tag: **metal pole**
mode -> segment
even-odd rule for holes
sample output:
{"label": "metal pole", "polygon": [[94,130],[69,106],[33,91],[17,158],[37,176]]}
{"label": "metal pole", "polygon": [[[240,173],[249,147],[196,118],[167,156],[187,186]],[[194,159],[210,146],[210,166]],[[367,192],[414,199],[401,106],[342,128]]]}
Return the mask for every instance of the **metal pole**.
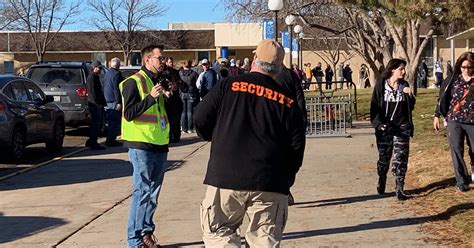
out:
{"label": "metal pole", "polygon": [[274,26],[275,30],[274,31],[274,35],[275,41],[279,42],[278,41],[278,14],[277,16],[278,11],[274,11],[275,14],[274,19],[275,24]]}
{"label": "metal pole", "polygon": [[288,25],[290,40],[289,48],[290,52],[289,53],[289,66],[288,68],[292,69],[292,25]]}
{"label": "metal pole", "polygon": [[301,37],[300,39],[299,43],[300,42],[299,46],[300,50],[300,54],[299,58],[300,62],[300,66],[303,66],[303,56],[302,58],[303,54],[303,50],[302,43],[303,45],[303,40]]}
{"label": "metal pole", "polygon": [[299,37],[299,33],[298,35],[298,69],[302,70],[301,69],[301,62],[300,64],[301,56],[301,38]]}

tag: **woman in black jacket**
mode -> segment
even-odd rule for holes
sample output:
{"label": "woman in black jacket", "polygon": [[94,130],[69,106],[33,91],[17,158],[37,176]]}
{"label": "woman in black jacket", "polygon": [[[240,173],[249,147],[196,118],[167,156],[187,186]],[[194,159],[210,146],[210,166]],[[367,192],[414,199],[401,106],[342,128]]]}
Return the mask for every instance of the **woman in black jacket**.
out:
{"label": "woman in black jacket", "polygon": [[404,181],[407,168],[409,153],[409,140],[413,135],[414,126],[412,120],[412,113],[415,103],[415,98],[412,93],[408,83],[404,79],[406,72],[405,68],[406,61],[399,59],[391,59],[388,64],[380,79],[376,84],[373,92],[370,111],[371,122],[375,130],[379,158],[377,164],[377,170],[379,178],[377,188],[378,194],[384,194],[389,166],[390,160],[392,160],[392,172],[396,180],[396,193],[397,199],[402,200],[408,199],[407,195],[404,191]]}
{"label": "woman in black jacket", "polygon": [[456,180],[456,187],[458,191],[463,192],[468,191],[471,180],[468,175],[468,171],[464,159],[464,140],[467,135],[471,155],[473,151],[471,144],[474,144],[474,60],[474,53],[470,52],[464,52],[457,60],[454,69],[454,73],[443,82],[440,91],[439,101],[435,112],[435,116],[433,122],[433,126],[435,130],[439,130],[439,116],[443,115],[447,121],[448,137],[455,174]]}

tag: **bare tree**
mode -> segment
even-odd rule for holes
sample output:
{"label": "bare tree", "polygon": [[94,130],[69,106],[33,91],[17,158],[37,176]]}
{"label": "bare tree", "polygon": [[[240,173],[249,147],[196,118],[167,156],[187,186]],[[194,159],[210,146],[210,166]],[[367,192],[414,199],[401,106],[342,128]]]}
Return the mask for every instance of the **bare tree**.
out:
{"label": "bare tree", "polygon": [[159,0],[89,0],[88,3],[96,18],[93,20],[93,24],[100,30],[105,31],[112,36],[112,40],[118,44],[119,44],[123,52],[123,59],[126,65],[128,65],[130,61],[131,53],[136,47],[138,39],[137,32],[145,28],[147,21],[152,18],[157,18],[165,13],[166,9],[160,4]]}
{"label": "bare tree", "polygon": [[0,5],[0,30],[8,29],[12,22],[13,23],[15,19],[13,15],[12,14],[12,10],[9,5],[8,6],[5,2],[1,2]]}
{"label": "bare tree", "polygon": [[43,61],[44,55],[46,54],[48,47],[65,24],[69,22],[71,17],[77,13],[79,3],[73,4],[67,6],[60,0],[6,0],[5,5],[9,15],[9,20],[7,28],[13,30],[19,30],[28,32],[32,42],[33,42],[38,62],[39,61]]}
{"label": "bare tree", "polygon": [[[319,38],[311,38],[305,39],[304,43],[306,48],[323,60],[323,62],[331,66],[336,73],[337,71],[337,66],[340,62],[344,63],[356,56],[356,52],[348,47],[346,44],[344,36],[336,36],[325,34],[326,35],[314,36],[315,37],[321,37]],[[343,76],[341,75],[335,75],[338,76]]]}
{"label": "bare tree", "polygon": [[[336,0],[332,1],[324,0],[287,0],[284,8],[281,12],[282,16],[290,13],[297,14],[306,26],[328,31],[336,34],[341,32],[345,34],[347,44],[363,58],[373,72],[371,77],[378,77],[381,70],[392,57],[404,58],[408,63],[407,67],[408,81],[413,84],[422,53],[428,42],[439,27],[446,23],[457,23],[459,28],[465,24],[473,24],[474,18],[472,0],[457,0],[445,1],[429,0],[425,1],[413,0],[380,0],[376,1],[356,0]],[[235,15],[246,15],[244,19],[260,19],[265,16],[271,18],[271,14],[266,8],[267,0],[224,0],[226,6],[234,6],[234,8],[226,8],[229,12],[227,18],[236,20]],[[425,33],[420,33],[422,23],[429,28]],[[255,4],[263,7],[254,9]],[[319,20],[307,20],[311,18],[319,18]],[[424,35],[424,39],[420,40],[420,35]],[[341,23],[346,25],[341,27]],[[254,12],[250,11],[253,7]]]}

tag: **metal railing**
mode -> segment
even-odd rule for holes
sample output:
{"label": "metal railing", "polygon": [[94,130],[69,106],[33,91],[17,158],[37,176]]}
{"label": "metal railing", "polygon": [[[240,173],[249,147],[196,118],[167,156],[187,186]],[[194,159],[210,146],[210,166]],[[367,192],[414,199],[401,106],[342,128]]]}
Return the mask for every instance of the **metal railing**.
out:
{"label": "metal railing", "polygon": [[346,129],[352,126],[352,104],[353,102],[349,93],[348,95],[326,96],[312,96],[306,97],[306,105],[308,117],[307,118],[307,127],[306,132],[308,137],[323,136],[340,136],[349,137],[350,135]]}

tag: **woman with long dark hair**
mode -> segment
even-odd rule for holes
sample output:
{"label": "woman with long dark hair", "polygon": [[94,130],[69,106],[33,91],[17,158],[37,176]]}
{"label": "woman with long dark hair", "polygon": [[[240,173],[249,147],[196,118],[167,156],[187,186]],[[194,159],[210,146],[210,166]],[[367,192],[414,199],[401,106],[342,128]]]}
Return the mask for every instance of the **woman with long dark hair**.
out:
{"label": "woman with long dark hair", "polygon": [[439,130],[439,116],[442,115],[447,119],[448,141],[450,146],[451,154],[456,180],[456,189],[461,192],[468,191],[471,180],[469,177],[468,172],[464,158],[464,140],[467,135],[470,153],[473,152],[472,144],[474,144],[474,57],[474,53],[470,52],[464,52],[457,60],[455,65],[453,74],[442,83],[439,100],[433,122],[433,126],[435,130]]}
{"label": "woman with long dark hair", "polygon": [[377,172],[379,177],[377,187],[378,194],[384,194],[385,190],[388,170],[390,162],[392,162],[392,172],[396,181],[396,196],[398,200],[406,200],[410,197],[404,191],[404,182],[406,173],[409,154],[409,140],[413,135],[414,126],[412,120],[412,113],[415,103],[415,99],[409,86],[408,82],[404,80],[406,73],[406,61],[399,59],[392,59],[389,62],[375,86],[372,97],[370,112],[371,121],[372,125],[375,129],[375,133],[379,155],[377,163]]}

